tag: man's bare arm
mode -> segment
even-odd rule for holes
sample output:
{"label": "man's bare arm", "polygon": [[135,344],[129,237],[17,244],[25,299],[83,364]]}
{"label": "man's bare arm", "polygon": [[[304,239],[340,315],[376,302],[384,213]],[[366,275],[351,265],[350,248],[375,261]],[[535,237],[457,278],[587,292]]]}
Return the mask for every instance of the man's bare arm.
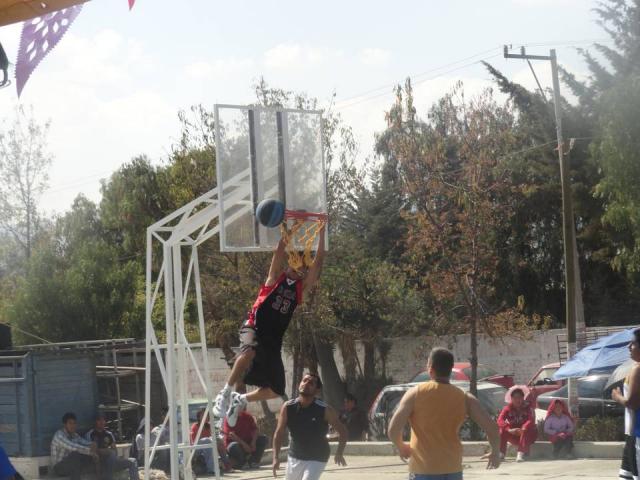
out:
{"label": "man's bare arm", "polygon": [[489,456],[489,462],[487,468],[497,468],[500,463],[499,451],[500,443],[500,438],[498,426],[485,410],[477,398],[469,393],[466,393],[466,399],[465,397],[467,411],[469,416],[476,424],[480,426],[487,435],[492,450]]}
{"label": "man's bare arm", "polygon": [[401,401],[389,424],[388,431],[388,436],[394,445],[398,448],[401,458],[405,459],[409,457],[411,453],[409,446],[403,441],[402,434],[403,428],[407,423],[414,409],[417,387],[413,387],[405,393]]}
{"label": "man's bare arm", "polygon": [[280,464],[279,460],[280,452],[286,427],[287,427],[287,417],[286,402],[281,408],[275,432],[273,438],[273,457],[272,464],[273,476],[276,477]]}
{"label": "man's bare arm", "polygon": [[265,284],[267,286],[272,286],[277,280],[283,270],[283,266],[286,256],[286,241],[282,236],[273,254],[271,263],[267,278]]}
{"label": "man's bare arm", "polygon": [[326,222],[318,232],[319,238],[318,249],[313,263],[308,272],[304,282],[304,292],[306,293],[313,288],[319,279],[323,264],[325,255],[325,238]]}
{"label": "man's bare arm", "polygon": [[636,364],[633,368],[630,374],[629,379],[628,397],[625,398],[620,389],[612,390],[612,398],[617,402],[626,407],[636,410],[640,407],[640,364]]}

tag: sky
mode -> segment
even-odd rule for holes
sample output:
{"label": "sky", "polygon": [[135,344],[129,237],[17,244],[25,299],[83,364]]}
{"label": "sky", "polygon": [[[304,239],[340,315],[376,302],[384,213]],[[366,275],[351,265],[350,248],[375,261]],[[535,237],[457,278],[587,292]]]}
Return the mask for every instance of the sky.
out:
{"label": "sky", "polygon": [[[126,0],[93,0],[87,3],[65,37],[34,72],[18,101],[14,86],[0,90],[0,127],[9,125],[17,104],[32,106],[39,121],[51,121],[48,143],[53,158],[48,189],[42,197],[41,208],[49,215],[66,212],[79,192],[98,202],[100,182],[133,157],[146,153],[154,163],[165,162],[179,134],[178,111],[199,103],[210,109],[215,103],[244,104],[254,102],[253,86],[262,75],[271,86],[306,93],[319,99],[323,108],[332,106],[353,129],[360,144],[360,157],[372,156],[374,135],[384,128],[384,114],[393,101],[392,87],[411,76],[418,113],[425,116],[431,104],[461,80],[468,96],[492,85],[490,77],[478,61],[487,60],[513,80],[533,89],[536,83],[525,62],[502,59],[502,45],[527,46],[527,53],[548,54],[550,47],[557,50],[559,63],[583,79],[588,73],[576,47],[590,48],[594,41],[607,41],[605,33],[595,22],[595,0],[355,0],[347,1],[327,0],[317,3],[283,0],[181,0],[138,0],[130,13]],[[0,40],[13,63],[17,55],[21,25],[0,27]],[[545,61],[533,65],[544,87],[551,86],[550,68]]]}

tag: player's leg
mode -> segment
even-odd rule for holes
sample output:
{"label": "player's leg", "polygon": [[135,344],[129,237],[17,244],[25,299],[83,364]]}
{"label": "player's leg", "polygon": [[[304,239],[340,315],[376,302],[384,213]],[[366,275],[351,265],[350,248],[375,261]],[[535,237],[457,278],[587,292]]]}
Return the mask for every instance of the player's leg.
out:
{"label": "player's leg", "polygon": [[240,412],[245,409],[249,402],[272,399],[284,395],[286,381],[284,367],[281,356],[281,351],[277,349],[265,348],[265,346],[258,346],[255,360],[245,378],[247,384],[258,386],[258,389],[247,394],[241,395],[233,393],[226,417],[229,425],[234,427]]}
{"label": "player's leg", "polygon": [[256,353],[254,348],[249,348],[240,353],[236,358],[230,374],[227,381],[227,385],[229,385],[233,387],[239,384],[246,371],[250,368],[251,364],[255,357]]}
{"label": "player's leg", "polygon": [[326,462],[312,461],[305,461],[305,470],[303,475],[302,480],[319,480],[326,466]]}
{"label": "player's leg", "polygon": [[215,417],[221,418],[227,414],[232,398],[233,387],[241,380],[245,373],[250,367],[256,355],[256,348],[257,344],[256,333],[254,329],[249,327],[242,327],[239,334],[241,347],[241,351],[235,360],[226,384],[216,397],[213,408],[213,413]]}

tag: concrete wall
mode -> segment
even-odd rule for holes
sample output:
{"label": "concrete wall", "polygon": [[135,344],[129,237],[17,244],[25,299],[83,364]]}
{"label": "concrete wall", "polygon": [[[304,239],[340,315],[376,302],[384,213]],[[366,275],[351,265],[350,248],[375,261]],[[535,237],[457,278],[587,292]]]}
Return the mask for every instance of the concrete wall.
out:
{"label": "concrete wall", "polygon": [[[487,336],[479,336],[478,354],[479,362],[491,367],[501,373],[513,374],[517,383],[526,383],[537,371],[540,366],[558,361],[558,353],[557,334],[566,333],[564,329],[530,332],[526,339],[508,337],[501,339],[492,339]],[[438,337],[404,337],[389,339],[391,346],[386,363],[387,374],[397,382],[406,382],[425,366],[429,350],[436,346],[442,346],[452,350],[457,361],[468,361],[470,354],[470,342],[469,335],[453,335]],[[211,370],[210,375],[216,392],[223,386],[229,372],[220,349],[210,349],[208,353]],[[201,387],[193,368],[189,368],[189,388],[193,398],[204,396],[204,391]],[[292,370],[292,359],[285,354],[284,362],[287,379],[287,394],[291,392]],[[340,352],[336,351],[335,356],[339,370],[344,376],[344,369]],[[358,350],[361,363],[365,359],[361,346]],[[274,402],[272,408],[277,408],[278,402]],[[259,406],[255,413],[260,413]]]}

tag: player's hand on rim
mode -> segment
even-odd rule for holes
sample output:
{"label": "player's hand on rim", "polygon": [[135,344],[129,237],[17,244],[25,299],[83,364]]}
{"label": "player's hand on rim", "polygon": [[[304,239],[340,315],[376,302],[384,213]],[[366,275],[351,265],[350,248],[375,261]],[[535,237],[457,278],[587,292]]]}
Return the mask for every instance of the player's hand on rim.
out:
{"label": "player's hand on rim", "polygon": [[340,466],[347,466],[347,464],[343,455],[344,454],[336,454],[334,458],[335,465],[336,464]]}

